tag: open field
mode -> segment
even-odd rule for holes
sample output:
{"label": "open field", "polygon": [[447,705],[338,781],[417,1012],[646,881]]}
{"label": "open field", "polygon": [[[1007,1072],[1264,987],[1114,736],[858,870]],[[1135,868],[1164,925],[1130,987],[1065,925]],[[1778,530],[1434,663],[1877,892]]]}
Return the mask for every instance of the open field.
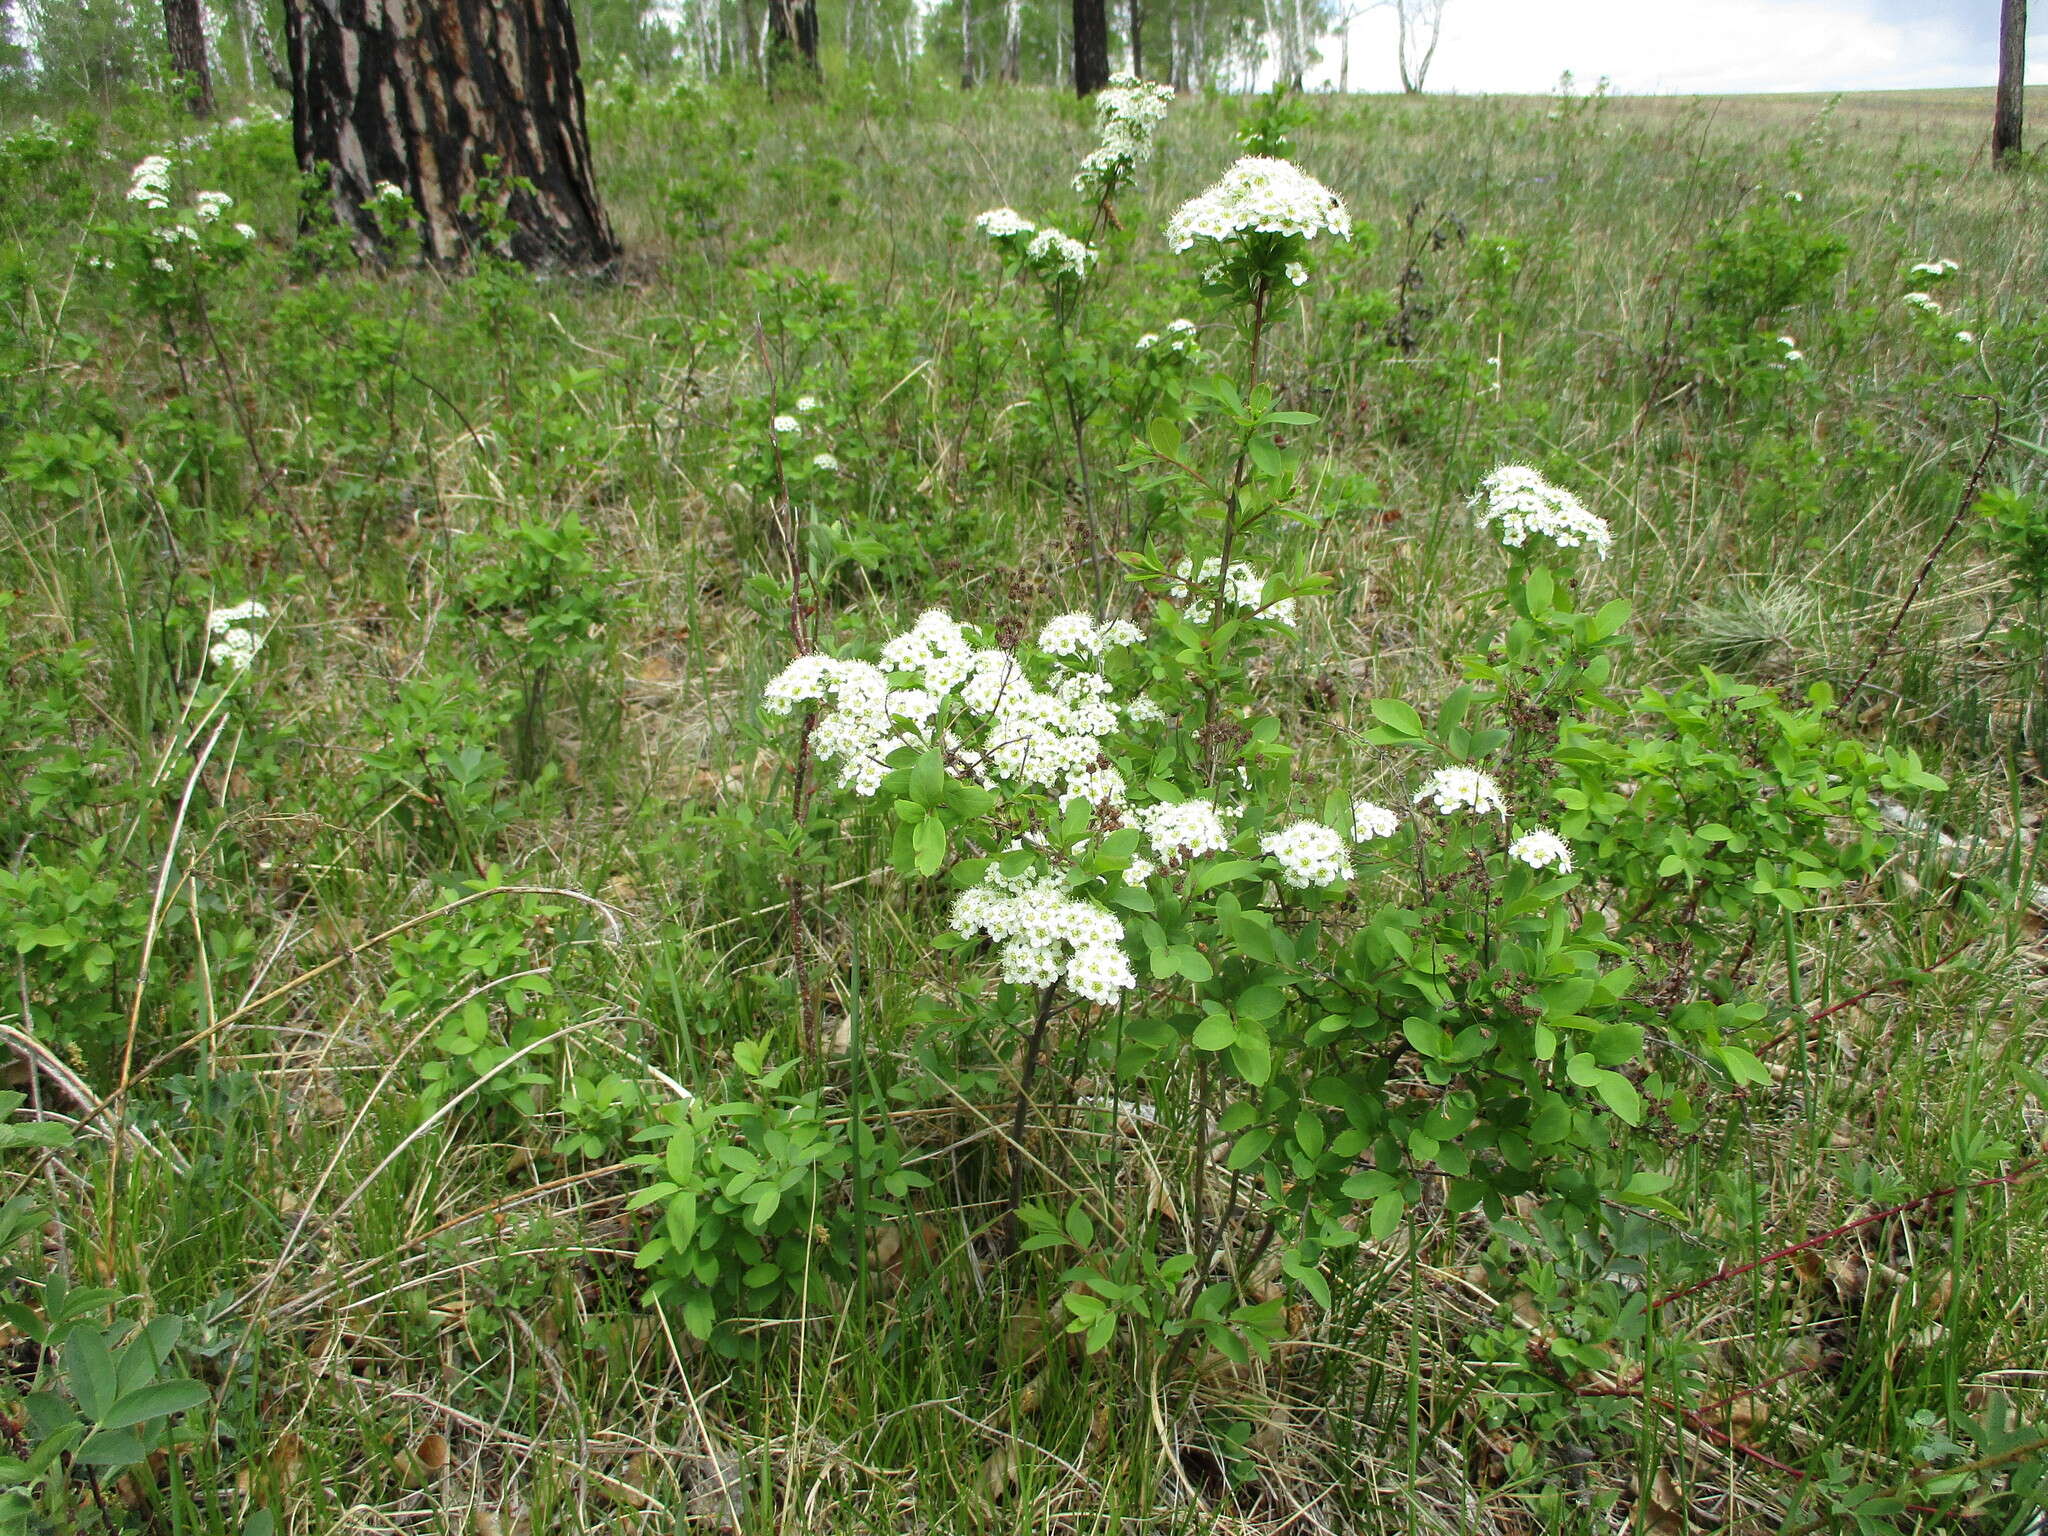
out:
{"label": "open field", "polygon": [[[0,1460],[18,1529],[261,1532],[2035,1532],[2048,1475],[2048,969],[2038,832],[2048,788],[2048,231],[2040,172],[1983,166],[1989,92],[1690,100],[1312,98],[1175,102],[1082,287],[1047,289],[973,228],[986,208],[1088,229],[1070,178],[1094,140],[1087,106],[1039,93],[848,85],[780,96],[618,79],[590,86],[598,181],[629,254],[615,282],[365,265],[300,211],[288,126],[258,117],[201,141],[146,102],[14,131],[0,147],[0,753],[9,1111],[0,1139],[0,1457],[28,1458],[48,1412],[108,1425],[57,1327],[66,1305],[116,1345],[144,1318],[185,1321],[120,1387],[200,1381],[172,1442],[37,1483]],[[1105,755],[1129,782],[1241,799],[1231,862],[1127,881],[1096,820],[1063,844],[1045,794],[981,803],[956,755],[907,753],[877,800],[847,792],[804,716],[762,706],[802,642],[865,659],[935,605],[1012,647],[1070,611],[1141,625],[1118,678],[1167,706]],[[1264,139],[1341,195],[1357,225],[1252,324],[1161,236],[1170,214],[1226,171],[1262,112]],[[1113,1007],[998,979],[991,943],[951,943],[950,904],[1012,831],[1120,920],[1137,976]],[[1553,549],[1559,620],[1466,501],[1498,464],[1531,464],[1612,525],[1611,555]],[[1213,556],[1226,547],[1291,586],[1298,622],[1179,620],[1189,597],[1117,555]],[[1415,808],[1424,774],[1463,754],[1501,778],[1513,829],[1561,828],[1578,878],[1545,881],[1486,840],[1509,825]],[[1350,823],[1355,796],[1392,808],[1401,832],[1348,845],[1356,880],[1304,892],[1260,835],[1296,815]],[[217,188],[235,207],[169,256],[125,194],[135,162],[170,152],[177,205]],[[1199,381],[1254,369],[1281,415],[1247,427]],[[1439,706],[1465,685],[1503,732],[1461,754]],[[1544,1143],[1527,1104],[1570,1101],[1573,1128]]]}

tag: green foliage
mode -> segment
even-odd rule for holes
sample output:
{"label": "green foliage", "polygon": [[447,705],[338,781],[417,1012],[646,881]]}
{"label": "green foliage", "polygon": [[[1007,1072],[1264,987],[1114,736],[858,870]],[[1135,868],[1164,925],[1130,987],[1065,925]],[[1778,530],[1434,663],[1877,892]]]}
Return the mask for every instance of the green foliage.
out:
{"label": "green foliage", "polygon": [[811,1313],[825,1307],[853,1275],[876,1225],[901,1213],[904,1200],[930,1180],[903,1164],[903,1151],[892,1130],[869,1122],[861,1110],[835,1112],[819,1090],[785,1090],[795,1064],[768,1065],[766,1043],[752,1040],[733,1046],[739,1096],[721,1104],[699,1096],[669,1106],[635,1138],[661,1148],[633,1159],[654,1179],[633,1195],[629,1208],[660,1207],[655,1234],[640,1250],[635,1264],[651,1274],[647,1298],[675,1310],[691,1334],[727,1355],[751,1354],[760,1347],[747,1322]]}
{"label": "green foliage", "polygon": [[1850,253],[1848,242],[1809,213],[1804,202],[1782,199],[1753,201],[1740,218],[1726,220],[1697,248],[1697,270],[1688,288],[1701,344],[1711,348],[1741,344],[1760,326],[1777,322],[1791,310],[1819,304],[1829,297]]}

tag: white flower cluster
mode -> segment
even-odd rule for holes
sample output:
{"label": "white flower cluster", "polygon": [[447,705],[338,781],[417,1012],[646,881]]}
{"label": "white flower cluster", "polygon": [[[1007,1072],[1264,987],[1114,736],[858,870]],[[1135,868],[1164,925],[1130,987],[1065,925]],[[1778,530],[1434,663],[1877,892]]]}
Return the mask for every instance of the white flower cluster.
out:
{"label": "white flower cluster", "polygon": [[1789,335],[1782,335],[1777,338],[1778,344],[1785,349],[1782,362],[1787,365],[1804,361],[1804,354],[1799,348],[1796,338]]}
{"label": "white flower cluster", "polygon": [[1137,644],[1142,638],[1142,631],[1128,620],[1116,620],[1099,623],[1087,613],[1074,612],[1056,617],[1043,626],[1037,640],[1038,648],[1048,654],[1059,657],[1098,657],[1110,648]]}
{"label": "white flower cluster", "polygon": [[1040,229],[1031,237],[1025,255],[1032,265],[1049,277],[1079,280],[1086,277],[1097,256],[1095,248],[1065,234],[1051,225]]}
{"label": "white flower cluster", "polygon": [[1038,875],[1009,880],[998,871],[957,898],[950,925],[965,938],[984,934],[1001,946],[1001,977],[1006,983],[1042,988],[1064,980],[1076,994],[1106,1007],[1137,984],[1135,974],[1121,946],[1123,926],[1114,915],[1093,903],[1068,897],[1058,877]]}
{"label": "white flower cluster", "polygon": [[1336,830],[1306,818],[1261,838],[1260,850],[1279,864],[1282,881],[1294,889],[1328,888],[1351,880],[1356,875],[1342,836]]}
{"label": "white flower cluster", "polygon": [[976,228],[989,239],[1001,241],[1034,234],[1037,226],[1011,208],[1005,206],[983,212],[974,221]]}
{"label": "white flower cluster", "polygon": [[1085,195],[1106,195],[1116,190],[1139,166],[1149,161],[1154,152],[1156,132],[1175,96],[1170,87],[1141,80],[1127,72],[1119,72],[1095,97],[1099,146],[1087,156],[1073,182],[1074,190]]}
{"label": "white flower cluster", "polygon": [[366,201],[366,207],[385,210],[395,214],[409,213],[412,207],[412,199],[404,189],[389,181],[377,181],[374,186],[371,195]]}
{"label": "white flower cluster", "polygon": [[811,461],[813,469],[826,474],[836,474],[840,469],[840,464],[835,455],[828,452],[821,452],[814,455]]}
{"label": "white flower cluster", "polygon": [[1940,279],[1948,276],[1959,270],[1960,264],[1953,259],[1940,258],[1935,260],[1916,263],[1909,270],[1912,274]]}
{"label": "white flower cluster", "polygon": [[1467,767],[1449,767],[1434,770],[1414,798],[1417,805],[1430,800],[1439,814],[1448,815],[1467,811],[1479,815],[1500,814],[1505,812],[1504,798],[1496,781],[1486,774]]}
{"label": "white flower cluster", "polygon": [[234,203],[232,196],[220,191],[202,191],[194,195],[194,210],[201,223],[213,223]]}
{"label": "white flower cluster", "polygon": [[260,621],[269,618],[269,609],[260,601],[252,599],[235,606],[210,610],[207,620],[207,632],[215,639],[208,652],[211,664],[240,673],[248,671],[263,646],[263,637],[253,629],[245,627],[251,620]]}
{"label": "white flower cluster", "polygon": [[1365,799],[1356,799],[1352,805],[1353,840],[1363,842],[1392,837],[1399,831],[1400,822],[1398,814],[1391,809]]}
{"label": "white flower cluster", "polygon": [[1174,251],[1186,251],[1199,240],[1225,242],[1255,233],[1283,234],[1312,238],[1325,233],[1348,241],[1352,231],[1352,221],[1339,195],[1286,160],[1248,155],[1238,160],[1216,185],[1182,205],[1167,223],[1166,236]]}
{"label": "white flower cluster", "polygon": [[1185,354],[1193,347],[1197,328],[1193,321],[1183,318],[1177,318],[1166,325],[1163,339],[1161,333],[1147,332],[1139,337],[1135,344],[1136,351],[1150,351],[1164,341],[1167,350],[1176,354]]}
{"label": "white flower cluster", "polygon": [[[1170,593],[1191,623],[1202,624],[1210,621],[1221,572],[1220,557],[1206,558],[1197,576],[1191,559],[1179,561]],[[1262,609],[1265,578],[1247,563],[1233,562],[1223,588],[1226,605],[1258,611]],[[1291,628],[1297,624],[1295,599],[1284,598],[1265,608],[1259,615]]]}
{"label": "white flower cluster", "polygon": [[1508,855],[1534,870],[1554,869],[1560,874],[1572,872],[1573,860],[1569,846],[1554,831],[1539,827],[1514,840],[1508,847]]}
{"label": "white flower cluster", "polygon": [[169,183],[171,171],[171,162],[168,157],[159,154],[148,156],[134,166],[126,198],[153,211],[161,212],[169,209]]}
{"label": "white flower cluster", "polygon": [[1199,799],[1176,802],[1160,802],[1136,811],[1135,819],[1145,834],[1158,864],[1167,866],[1225,850],[1231,837],[1222,813],[1212,800]]}
{"label": "white flower cluster", "polygon": [[1929,293],[1922,291],[1908,292],[1903,297],[1904,303],[1932,315],[1939,316],[1944,312],[1942,306]]}
{"label": "white flower cluster", "polygon": [[1603,560],[1612,546],[1612,533],[1606,521],[1587,510],[1573,494],[1554,485],[1530,467],[1509,464],[1488,473],[1469,503],[1481,528],[1494,527],[1504,548],[1523,549],[1533,535],[1548,539],[1559,548],[1589,547]]}
{"label": "white flower cluster", "polygon": [[[1108,679],[1090,670],[1063,672],[1042,690],[1008,651],[983,646],[948,614],[934,608],[880,649],[880,665],[815,654],[799,657],[766,686],[761,702],[771,713],[787,715],[806,702],[825,706],[811,740],[821,760],[842,762],[840,783],[866,796],[877,792],[891,753],[906,745],[942,745],[985,786],[1002,779],[1116,807],[1127,795],[1121,775],[1106,765],[1101,738],[1116,731],[1123,720],[1159,719],[1158,706],[1140,696],[1119,707]],[[1099,624],[1083,615],[1067,615],[1046,625],[1055,643],[1082,660],[1142,637],[1127,620]],[[950,699],[958,706],[952,722],[963,731],[974,724],[973,740],[935,731],[940,707]],[[890,674],[911,674],[912,686],[891,687]]]}

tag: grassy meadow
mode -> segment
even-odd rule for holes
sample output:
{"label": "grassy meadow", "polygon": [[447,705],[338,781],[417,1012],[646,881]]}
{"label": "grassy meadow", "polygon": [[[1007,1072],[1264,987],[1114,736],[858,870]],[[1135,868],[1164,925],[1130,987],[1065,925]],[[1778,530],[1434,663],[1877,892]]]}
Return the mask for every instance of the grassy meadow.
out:
{"label": "grassy meadow", "polygon": [[[1285,128],[1293,160],[1341,194],[1358,225],[1264,338],[1261,377],[1299,414],[1299,517],[1257,531],[1258,561],[1330,576],[1249,681],[1294,737],[1310,814],[1330,774],[1405,812],[1414,756],[1367,740],[1376,699],[1434,707],[1502,631],[1502,550],[1476,533],[1465,500],[1496,464],[1532,463],[1612,523],[1615,552],[1580,575],[1586,606],[1631,605],[1614,695],[1717,676],[1763,687],[1873,751],[1912,752],[1948,786],[1881,796],[1886,842],[1850,880],[1748,923],[1698,996],[1756,1003],[1741,1036],[1769,1081],[1737,1082],[1677,1045],[1644,1058],[1688,1107],[1654,1112],[1629,1144],[1663,1193],[1586,1227],[1558,1226],[1530,1199],[1463,1213],[1428,1195],[1305,1281],[1222,1232],[1242,1215],[1202,1073],[1160,1066],[1137,1097],[1062,1013],[1031,1069],[1032,1012],[971,950],[935,948],[946,899],[892,867],[889,811],[841,806],[760,692],[807,636],[861,655],[933,606],[1011,634],[1066,612],[1151,613],[1111,552],[1184,553],[1193,535],[1135,447],[1210,368],[1242,376],[1244,335],[1160,235],[1169,214],[1228,168],[1258,101],[1182,99],[1114,220],[1065,355],[1049,359],[1038,301],[971,225],[997,205],[1085,229],[1070,177],[1094,139],[1087,106],[1038,92],[837,85],[813,94],[606,80],[591,86],[598,182],[629,254],[614,281],[364,266],[301,209],[288,126],[261,116],[179,148],[192,126],[147,101],[15,127],[0,149],[0,642],[9,1115],[0,1138],[0,1454],[24,1465],[69,1408],[106,1434],[126,1393],[196,1379],[136,1408],[138,1441],[14,1485],[13,1529],[196,1532],[1153,1532],[2036,1531],[2048,1467],[2048,997],[2036,835],[2048,796],[2048,231],[2040,170],[1984,165],[1988,93],[1725,100],[1311,98]],[[638,1136],[682,1093],[781,1106],[741,1160],[880,1117],[896,1140],[886,1177],[793,1179],[783,1247],[851,1230],[838,1265],[704,1341],[634,1262],[663,1228]],[[1058,1264],[1001,1244],[1007,1194],[1022,1181],[1044,1208],[1120,1212],[1118,1230],[1229,1256],[1220,1284],[1276,1322],[1261,1348],[1070,1330]],[[179,191],[224,190],[253,240],[163,274],[124,194],[133,164],[164,151]],[[209,661],[208,612],[257,599],[269,612],[246,675]],[[1074,376],[1093,394],[1081,459],[1055,400]],[[1200,328],[1194,357],[1134,345],[1184,315]],[[1622,923],[1622,898],[1591,883],[1563,900]],[[121,1341],[162,1317],[183,1320],[147,1359]]]}

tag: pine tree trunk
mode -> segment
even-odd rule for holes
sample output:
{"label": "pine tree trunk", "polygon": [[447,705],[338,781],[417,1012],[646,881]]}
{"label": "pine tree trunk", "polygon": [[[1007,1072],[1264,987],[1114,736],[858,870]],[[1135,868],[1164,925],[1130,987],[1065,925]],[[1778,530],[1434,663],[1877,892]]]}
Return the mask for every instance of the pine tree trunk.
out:
{"label": "pine tree trunk", "polygon": [[1995,165],[2008,168],[2017,164],[2023,145],[2027,0],[2003,0],[2001,14],[1999,71],[1992,145],[1992,158]]}
{"label": "pine tree trunk", "polygon": [[185,81],[187,105],[195,117],[208,117],[214,113],[214,100],[209,68],[201,0],[163,0],[166,39],[173,72]]}
{"label": "pine tree trunk", "polygon": [[573,20],[565,0],[287,0],[287,40],[293,84],[295,145],[302,170],[325,175],[336,215],[366,253],[381,248],[379,229],[366,207],[378,183],[391,183],[408,192],[419,217],[425,254],[436,263],[458,263],[488,239],[478,205],[501,207],[511,229],[504,253],[528,265],[592,270],[615,260],[621,250],[594,188]]}
{"label": "pine tree trunk", "polygon": [[798,62],[813,73],[818,71],[818,44],[819,24],[815,0],[769,0],[769,23],[772,55],[777,62]]}
{"label": "pine tree trunk", "polygon": [[1107,16],[1105,0],[1072,0],[1074,85],[1078,96],[1088,97],[1106,86],[1109,78]]}
{"label": "pine tree trunk", "polygon": [[1130,68],[1132,75],[1143,78],[1142,50],[1142,33],[1144,14],[1141,0],[1127,0],[1127,26],[1129,38]]}

